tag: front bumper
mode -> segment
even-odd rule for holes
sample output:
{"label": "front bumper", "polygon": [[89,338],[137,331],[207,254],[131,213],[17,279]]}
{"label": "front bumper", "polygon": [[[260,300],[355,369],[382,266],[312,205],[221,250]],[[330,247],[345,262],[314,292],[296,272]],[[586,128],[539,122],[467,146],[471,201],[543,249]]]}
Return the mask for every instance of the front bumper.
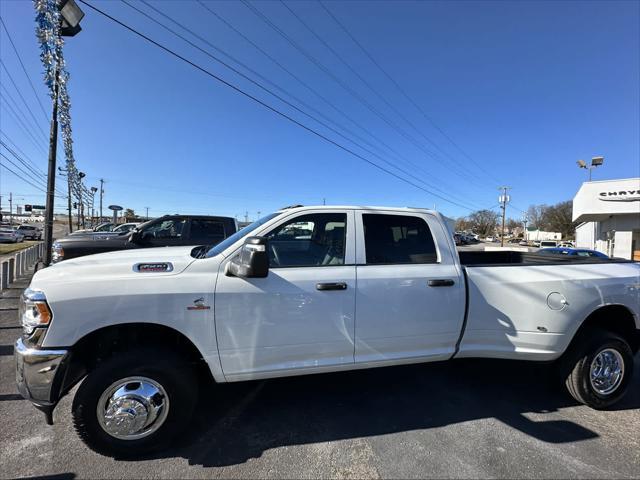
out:
{"label": "front bumper", "polygon": [[15,344],[16,380],[19,393],[26,399],[31,401],[36,407],[44,412],[47,417],[47,423],[52,425],[52,411],[57,403],[60,390],[60,385],[64,376],[62,371],[69,354],[68,350],[61,349],[51,350],[44,350],[31,348],[25,345],[22,339],[18,339]]}

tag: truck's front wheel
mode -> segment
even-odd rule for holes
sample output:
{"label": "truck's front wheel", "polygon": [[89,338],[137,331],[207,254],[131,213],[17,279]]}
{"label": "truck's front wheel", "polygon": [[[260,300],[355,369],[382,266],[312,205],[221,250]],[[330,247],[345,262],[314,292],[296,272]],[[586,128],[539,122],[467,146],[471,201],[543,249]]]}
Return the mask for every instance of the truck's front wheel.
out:
{"label": "truck's front wheel", "polygon": [[633,355],[629,344],[621,337],[612,333],[601,330],[592,330],[589,335],[584,337],[584,346],[575,353],[567,358],[569,371],[566,377],[565,382],[568,391],[576,400],[593,408],[600,409],[613,405],[624,396],[633,372]]}
{"label": "truck's front wheel", "polygon": [[180,357],[169,351],[140,351],[122,353],[108,359],[88,374],[75,395],[72,410],[74,426],[82,440],[92,449],[101,454],[124,457],[138,456],[167,446],[190,421],[197,396],[197,381],[192,369]]}

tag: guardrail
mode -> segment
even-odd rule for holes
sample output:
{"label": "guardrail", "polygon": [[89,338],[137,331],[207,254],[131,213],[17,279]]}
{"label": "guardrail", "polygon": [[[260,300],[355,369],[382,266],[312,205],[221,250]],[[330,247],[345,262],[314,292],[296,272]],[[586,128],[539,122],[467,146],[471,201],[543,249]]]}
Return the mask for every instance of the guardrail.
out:
{"label": "guardrail", "polygon": [[2,290],[7,288],[20,277],[24,274],[43,257],[44,253],[45,243],[41,242],[14,253],[8,258],[2,261],[0,273],[0,286]]}

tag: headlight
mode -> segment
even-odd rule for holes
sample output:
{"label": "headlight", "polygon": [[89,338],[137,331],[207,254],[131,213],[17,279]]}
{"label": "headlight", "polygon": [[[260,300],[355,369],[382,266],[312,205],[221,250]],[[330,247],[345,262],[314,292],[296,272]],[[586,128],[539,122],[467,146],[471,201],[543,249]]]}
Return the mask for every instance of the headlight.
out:
{"label": "headlight", "polygon": [[64,250],[62,246],[62,245],[57,242],[55,242],[52,246],[52,262],[55,263],[60,261],[64,259]]}
{"label": "headlight", "polygon": [[33,290],[28,287],[23,293],[20,300],[19,316],[22,324],[24,333],[30,335],[36,327],[47,326],[51,320],[52,314],[47,303],[45,295],[42,291]]}

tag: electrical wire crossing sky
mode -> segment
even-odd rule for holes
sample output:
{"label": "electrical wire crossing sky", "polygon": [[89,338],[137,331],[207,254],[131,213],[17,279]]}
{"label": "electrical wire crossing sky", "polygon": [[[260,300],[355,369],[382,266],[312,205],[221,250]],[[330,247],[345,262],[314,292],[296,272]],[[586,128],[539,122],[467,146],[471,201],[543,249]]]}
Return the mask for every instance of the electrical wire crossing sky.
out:
{"label": "electrical wire crossing sky", "polygon": [[[497,208],[497,187],[511,185],[508,215],[518,219],[527,205],[571,200],[586,175],[574,165],[577,159],[603,155],[606,163],[594,173],[594,180],[640,176],[640,66],[640,4],[632,2],[331,2],[317,1],[231,2],[122,0],[117,2],[81,0],[83,31],[65,41],[64,52],[69,73],[74,156],[88,188],[106,179],[105,201],[155,216],[167,213],[210,213],[252,218],[288,204],[356,204],[436,207],[448,216],[461,216],[482,208]],[[46,161],[51,102],[43,81],[31,2],[1,2],[0,7],[0,194],[16,193],[36,204],[46,185]],[[66,180],[58,176],[56,208],[65,209]]]}

